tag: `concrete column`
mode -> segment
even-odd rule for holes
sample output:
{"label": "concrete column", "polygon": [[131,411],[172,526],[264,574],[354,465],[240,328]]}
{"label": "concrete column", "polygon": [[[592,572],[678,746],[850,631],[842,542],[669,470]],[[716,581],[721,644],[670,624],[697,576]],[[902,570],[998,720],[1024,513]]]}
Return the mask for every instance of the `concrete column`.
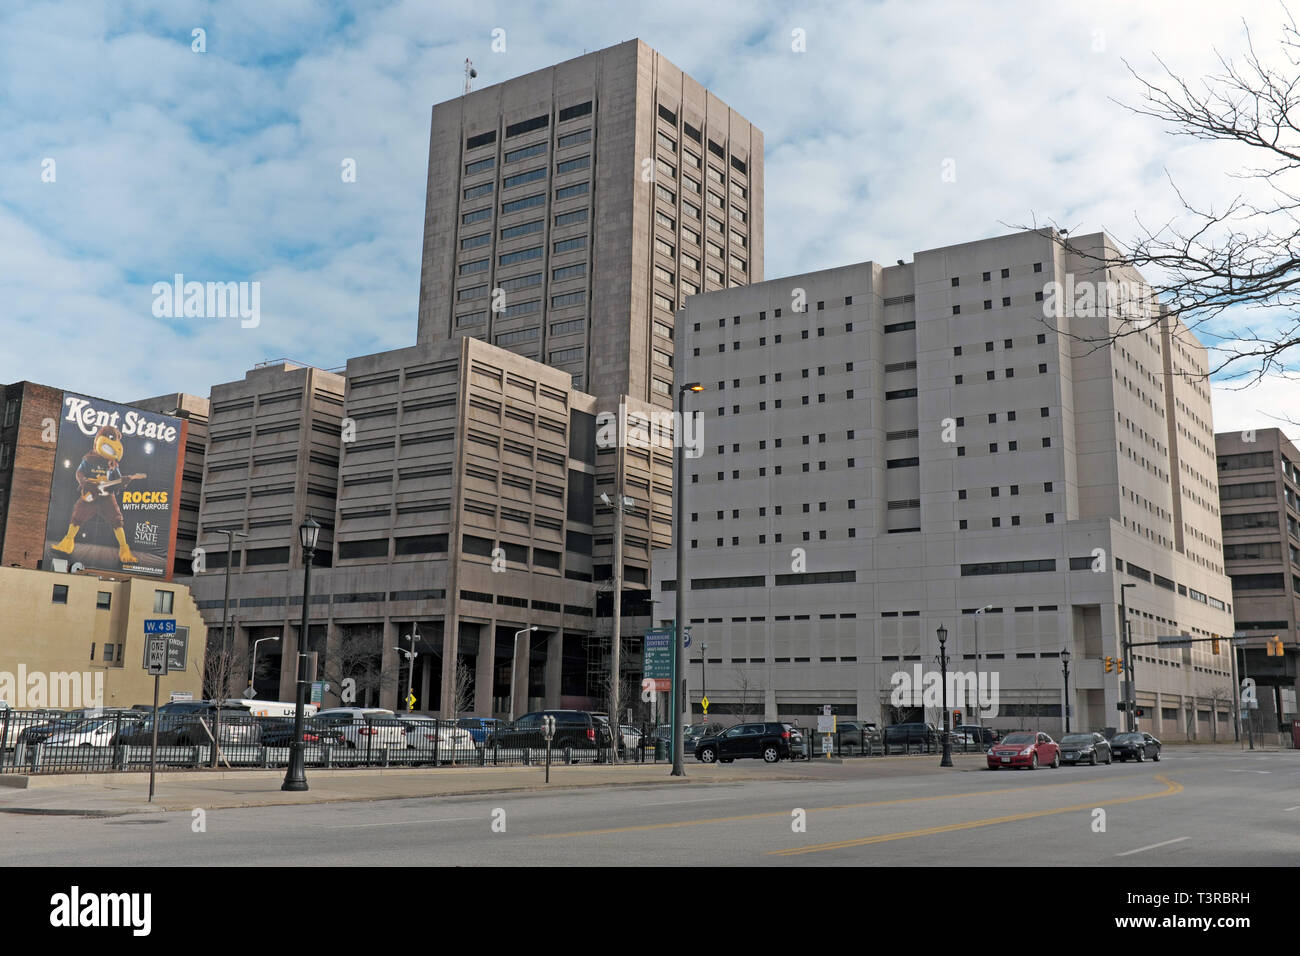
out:
{"label": "concrete column", "polygon": [[395,710],[405,710],[405,702],[399,704],[399,697],[403,695],[405,688],[403,683],[399,690],[399,674],[397,645],[399,637],[399,628],[390,619],[385,618],[382,623],[381,678],[379,698],[379,707]]}
{"label": "concrete column", "polygon": [[474,711],[477,716],[493,716],[493,701],[492,697],[495,666],[495,629],[488,625],[477,625],[479,633],[475,675]]}
{"label": "concrete column", "polygon": [[419,686],[416,691],[418,697],[417,708],[428,712],[433,709],[431,705],[432,667],[430,663],[432,659],[431,655],[425,653],[420,656],[419,661],[421,665]]}
{"label": "concrete column", "polygon": [[299,647],[297,624],[286,624],[282,630],[282,638],[281,643],[283,648],[278,700],[285,701],[295,701],[297,668],[297,655]]}
{"label": "concrete column", "polygon": [[545,687],[544,704],[547,709],[558,709],[560,704],[564,633],[561,629],[547,635],[546,653],[544,679]]}

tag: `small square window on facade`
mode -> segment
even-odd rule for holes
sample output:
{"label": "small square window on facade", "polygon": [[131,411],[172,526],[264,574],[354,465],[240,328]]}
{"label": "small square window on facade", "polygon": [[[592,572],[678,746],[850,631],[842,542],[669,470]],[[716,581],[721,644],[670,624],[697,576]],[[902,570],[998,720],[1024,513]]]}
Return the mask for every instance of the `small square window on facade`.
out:
{"label": "small square window on facade", "polygon": [[952,305],[952,315],[956,315],[960,314],[961,309],[960,305]]}
{"label": "small square window on facade", "polygon": [[1048,417],[1049,413],[1049,407],[1040,407],[1040,417]]}
{"label": "small square window on facade", "polygon": [[1053,482],[1049,481],[1044,482],[1044,493],[1051,493],[1053,490]]}
{"label": "small square window on facade", "polygon": [[963,385],[963,376],[959,374],[955,376],[955,385]]}
{"label": "small square window on facade", "polygon": [[953,349],[953,353],[954,357],[962,355],[962,346],[954,346]]}
{"label": "small square window on facade", "polygon": [[1044,297],[1042,290],[1035,292],[1035,301],[1043,301]]}
{"label": "small square window on facade", "polygon": [[1015,440],[1009,440],[1008,445],[1009,451],[1018,451],[1018,442]]}
{"label": "small square window on facade", "polygon": [[1038,367],[1039,373],[1043,374],[1047,373],[1048,368],[1046,363],[1040,363]]}
{"label": "small square window on facade", "polygon": [[1042,262],[1037,262],[1033,264],[1033,273],[1042,273]]}
{"label": "small square window on facade", "polygon": [[1045,334],[1041,333],[1037,335],[1037,344],[1045,344]]}
{"label": "small square window on facade", "polygon": [[958,287],[960,283],[959,277],[951,277],[951,287]]}
{"label": "small square window on facade", "polygon": [[992,352],[994,349],[994,343],[991,341],[987,341],[985,344],[985,352]]}
{"label": "small square window on facade", "polygon": [[966,489],[958,489],[958,496],[959,500],[967,500],[967,493]]}
{"label": "small square window on facade", "polygon": [[1014,368],[1009,368],[1005,370],[1004,377],[1009,378],[1015,377],[1015,372]]}
{"label": "small square window on facade", "polygon": [[1000,272],[1000,278],[1009,278],[1009,268],[1003,268]]}
{"label": "small square window on facade", "polygon": [[1013,349],[1013,340],[1009,338],[1004,339],[1004,349]]}
{"label": "small square window on facade", "polygon": [[1002,306],[1007,307],[1011,305],[1011,301],[1010,297],[1002,297]]}
{"label": "small square window on facade", "polygon": [[1042,447],[1051,447],[1051,437],[1042,437]]}
{"label": "small square window on facade", "polygon": [[68,592],[68,586],[64,585],[53,585],[52,596],[52,603],[59,604],[67,604]]}
{"label": "small square window on facade", "polygon": [[1000,517],[992,517],[992,527],[996,528],[1000,527]]}
{"label": "small square window on facade", "polygon": [[984,300],[983,305],[985,310],[991,310],[993,306],[992,304],[992,300]]}
{"label": "small square window on facade", "polygon": [[965,456],[965,446],[958,446],[957,450],[957,454],[960,458]]}
{"label": "small square window on facade", "polygon": [[1020,522],[1020,517],[1017,515],[1013,515],[1011,518],[1011,524],[1014,526],[1019,526]]}
{"label": "small square window on facade", "polygon": [[988,270],[982,273],[982,281],[987,282],[991,280],[991,274]]}
{"label": "small square window on facade", "polygon": [[817,301],[817,311],[823,311],[825,307],[824,301]]}
{"label": "small square window on facade", "polygon": [[968,522],[967,519],[959,519],[959,530],[966,530],[968,526]]}
{"label": "small square window on facade", "polygon": [[1045,516],[1045,523],[1050,524],[1054,524],[1054,513],[1047,513]]}

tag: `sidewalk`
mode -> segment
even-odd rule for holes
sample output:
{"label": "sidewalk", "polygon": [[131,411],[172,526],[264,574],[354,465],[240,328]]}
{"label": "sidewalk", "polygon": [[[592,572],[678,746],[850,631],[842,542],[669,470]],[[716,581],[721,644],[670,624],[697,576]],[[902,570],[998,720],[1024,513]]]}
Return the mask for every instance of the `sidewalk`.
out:
{"label": "sidewalk", "polygon": [[280,790],[285,770],[258,770],[171,772],[158,774],[153,804],[147,803],[148,773],[64,774],[27,777],[27,787],[0,786],[0,812],[82,816],[104,816],[172,810],[215,809],[349,801],[362,801],[596,787],[730,783],[759,779],[801,780],[810,778],[796,763],[780,770],[706,767],[694,762],[687,765],[685,779],[670,776],[671,764],[607,766],[552,766],[549,786],[542,767],[406,769],[307,769],[309,792],[287,792]]}

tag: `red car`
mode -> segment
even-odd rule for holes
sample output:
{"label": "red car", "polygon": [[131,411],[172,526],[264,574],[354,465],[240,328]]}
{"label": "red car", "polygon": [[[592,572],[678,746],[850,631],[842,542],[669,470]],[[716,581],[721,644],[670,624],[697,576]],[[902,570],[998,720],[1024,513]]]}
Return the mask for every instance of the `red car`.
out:
{"label": "red car", "polygon": [[1041,763],[1058,769],[1061,762],[1058,744],[1051,739],[1049,735],[1041,732],[1013,732],[1005,736],[996,744],[991,747],[987,753],[988,769],[993,770],[1003,767],[1037,769]]}

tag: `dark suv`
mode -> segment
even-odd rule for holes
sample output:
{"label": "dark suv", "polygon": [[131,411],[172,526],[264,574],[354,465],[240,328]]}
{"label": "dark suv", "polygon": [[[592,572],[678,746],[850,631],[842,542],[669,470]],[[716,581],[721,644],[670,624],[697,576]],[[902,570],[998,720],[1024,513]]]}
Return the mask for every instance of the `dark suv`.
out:
{"label": "dark suv", "polygon": [[938,734],[934,725],[927,723],[902,723],[884,727],[882,742],[887,754],[892,747],[901,745],[905,752],[918,752],[935,749],[938,742]]}
{"label": "dark suv", "polygon": [[612,740],[608,723],[596,718],[591,712],[572,710],[548,710],[523,715],[510,725],[493,729],[487,739],[487,747],[514,748],[544,748],[546,744],[542,728],[542,716],[553,716],[556,722],[555,735],[551,742],[552,749],[603,749],[611,746]]}
{"label": "dark suv", "polygon": [[762,758],[765,762],[774,763],[782,759],[790,759],[792,732],[786,724],[775,722],[738,724],[714,736],[702,737],[695,746],[695,758],[703,763],[728,762],[738,758]]}

